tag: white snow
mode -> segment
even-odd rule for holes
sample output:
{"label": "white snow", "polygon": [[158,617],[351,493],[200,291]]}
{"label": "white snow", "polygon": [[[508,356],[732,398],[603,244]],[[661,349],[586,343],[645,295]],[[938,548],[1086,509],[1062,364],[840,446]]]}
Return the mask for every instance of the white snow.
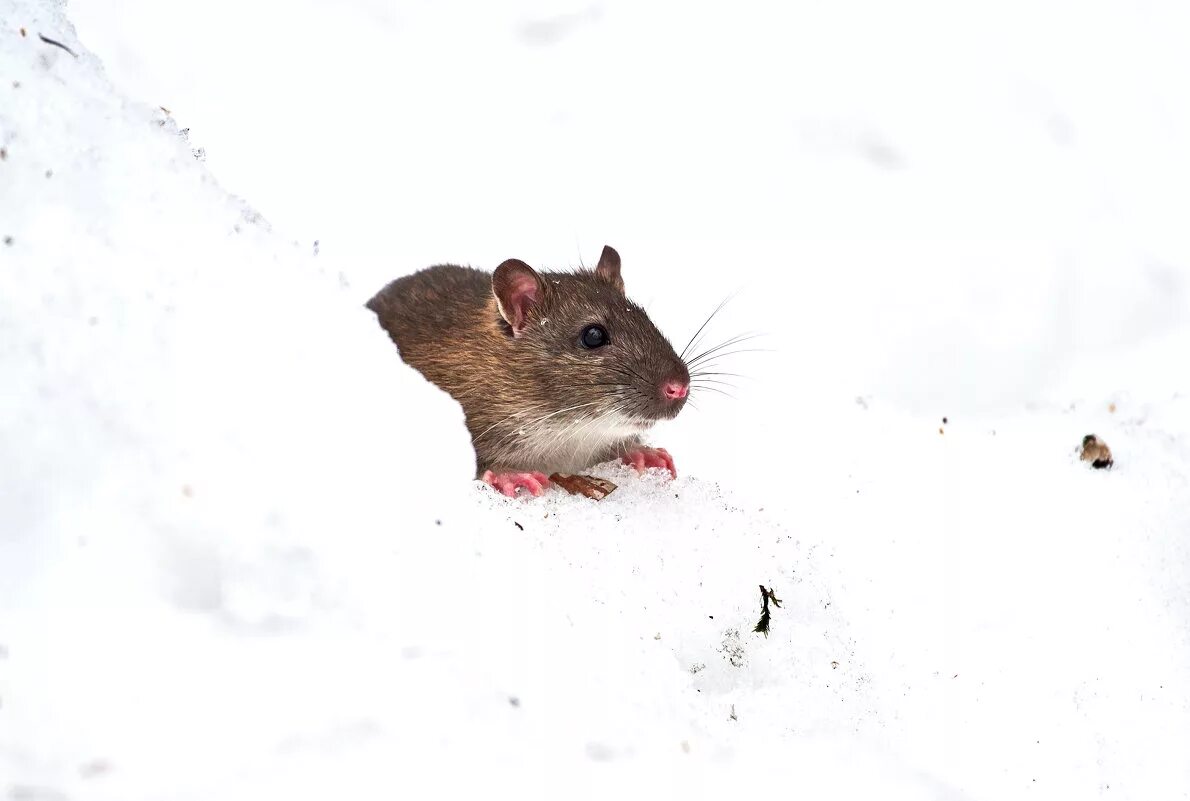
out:
{"label": "white snow", "polygon": [[[1190,790],[1190,400],[1190,315],[1188,13],[1182,4],[999,3],[994,9],[926,2],[809,4],[531,3],[231,2],[0,0],[0,673],[0,797],[17,800],[516,797],[1186,798]],[[628,289],[680,346],[722,298],[735,292],[707,343],[754,328],[766,350],[724,360],[740,378],[732,400],[709,394],[655,435],[678,459],[678,481],[601,466],[620,488],[600,504],[562,494],[508,501],[471,482],[473,459],[458,406],[402,363],[362,302],[388,279],[434,262],[569,264],[592,259],[606,240],[622,252]],[[1091,431],[1111,444],[1117,466],[1096,472],[1077,460],[1076,445]],[[754,632],[762,583],[781,597],[768,638]]]}

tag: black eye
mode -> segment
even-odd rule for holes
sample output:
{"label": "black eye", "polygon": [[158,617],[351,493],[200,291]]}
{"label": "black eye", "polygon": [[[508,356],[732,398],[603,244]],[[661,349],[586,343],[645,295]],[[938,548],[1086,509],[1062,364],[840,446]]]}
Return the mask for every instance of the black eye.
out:
{"label": "black eye", "polygon": [[599,325],[590,325],[583,329],[580,337],[580,341],[583,347],[590,349],[594,349],[602,347],[609,343],[609,337],[606,329]]}

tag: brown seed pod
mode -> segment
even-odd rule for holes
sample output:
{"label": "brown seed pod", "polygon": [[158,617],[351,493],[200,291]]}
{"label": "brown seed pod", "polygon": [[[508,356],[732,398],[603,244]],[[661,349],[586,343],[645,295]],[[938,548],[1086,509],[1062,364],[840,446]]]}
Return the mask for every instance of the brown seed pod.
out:
{"label": "brown seed pod", "polygon": [[1106,444],[1096,436],[1092,434],[1088,434],[1083,438],[1080,459],[1091,462],[1092,467],[1098,469],[1110,468],[1113,464],[1113,458],[1110,450]]}

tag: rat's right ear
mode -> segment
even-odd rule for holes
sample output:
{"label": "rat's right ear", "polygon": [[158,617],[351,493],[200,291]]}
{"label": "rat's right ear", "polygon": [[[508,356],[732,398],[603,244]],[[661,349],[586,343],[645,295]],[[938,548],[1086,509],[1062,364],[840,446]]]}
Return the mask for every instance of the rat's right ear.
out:
{"label": "rat's right ear", "polygon": [[509,259],[496,268],[492,281],[492,289],[497,301],[500,314],[512,329],[514,336],[520,336],[525,327],[530,307],[539,302],[544,294],[544,286],[538,274],[524,262],[516,259]]}

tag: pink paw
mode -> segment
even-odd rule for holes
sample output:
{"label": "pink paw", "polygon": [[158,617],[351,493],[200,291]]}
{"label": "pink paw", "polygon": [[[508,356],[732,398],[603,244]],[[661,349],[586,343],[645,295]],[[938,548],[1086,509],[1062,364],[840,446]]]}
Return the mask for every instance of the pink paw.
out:
{"label": "pink paw", "polygon": [[518,488],[523,488],[527,490],[534,496],[541,496],[550,483],[548,477],[542,472],[520,472],[496,474],[489,470],[484,473],[482,480],[503,494],[509,497],[516,497]]}
{"label": "pink paw", "polygon": [[646,447],[642,447],[628,452],[622,458],[622,462],[633,467],[639,472],[643,472],[648,468],[654,467],[667,469],[675,479],[676,471],[673,459],[665,449]]}

